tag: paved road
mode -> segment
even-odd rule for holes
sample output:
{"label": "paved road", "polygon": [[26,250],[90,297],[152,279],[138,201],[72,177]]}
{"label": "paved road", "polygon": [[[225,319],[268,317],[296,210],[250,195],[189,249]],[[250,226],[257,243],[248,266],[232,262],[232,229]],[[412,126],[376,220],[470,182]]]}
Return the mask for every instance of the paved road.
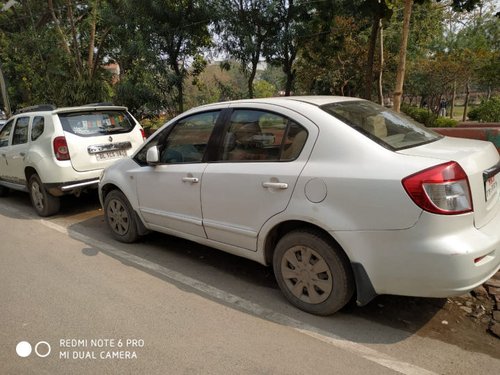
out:
{"label": "paved road", "polygon": [[15,194],[0,203],[0,374],[7,374],[366,374],[497,374],[500,367],[500,360],[369,321],[347,313],[340,313],[327,318],[308,315],[290,306],[283,298],[269,269],[215,250],[159,234],[153,234],[140,244],[124,245],[110,240],[95,198],[84,200],[80,208],[74,208],[72,200],[58,217],[43,220],[35,216],[25,195]]}

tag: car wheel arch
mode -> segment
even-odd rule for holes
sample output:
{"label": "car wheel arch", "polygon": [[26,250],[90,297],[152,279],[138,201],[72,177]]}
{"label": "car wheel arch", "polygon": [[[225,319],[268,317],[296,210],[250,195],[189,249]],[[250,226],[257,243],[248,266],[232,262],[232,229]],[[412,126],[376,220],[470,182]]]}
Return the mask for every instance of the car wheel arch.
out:
{"label": "car wheel arch", "polygon": [[104,203],[108,194],[115,190],[123,194],[128,201],[135,215],[136,223],[136,227],[139,235],[142,236],[147,235],[150,231],[144,224],[144,223],[136,208],[125,191],[118,186],[112,183],[107,183],[100,188],[101,194],[101,202],[104,209]]}
{"label": "car wheel arch", "polygon": [[350,263],[354,278],[354,286],[356,291],[354,297],[359,306],[365,305],[373,299],[377,294],[374,289],[370,279],[362,264],[352,261],[345,250],[335,238],[326,230],[319,226],[309,222],[298,220],[289,220],[277,224],[267,232],[263,247],[263,254],[264,264],[268,266],[272,264],[275,248],[281,238],[292,231],[305,230],[312,231],[316,233],[331,242],[332,246],[337,249],[341,250],[346,260]]}
{"label": "car wheel arch", "polygon": [[348,261],[351,261],[348,255],[336,239],[328,231],[321,227],[310,222],[299,220],[287,220],[289,221],[284,221],[277,224],[267,232],[263,247],[265,263],[267,265],[272,264],[273,255],[276,245],[281,238],[288,233],[295,230],[301,230],[308,229],[320,233],[331,241],[333,245],[341,249]]}
{"label": "car wheel arch", "polygon": [[[25,168],[26,185],[28,185],[30,178],[35,174],[37,174],[39,177],[40,175],[34,167],[29,166]],[[41,177],[40,178],[41,180]]]}

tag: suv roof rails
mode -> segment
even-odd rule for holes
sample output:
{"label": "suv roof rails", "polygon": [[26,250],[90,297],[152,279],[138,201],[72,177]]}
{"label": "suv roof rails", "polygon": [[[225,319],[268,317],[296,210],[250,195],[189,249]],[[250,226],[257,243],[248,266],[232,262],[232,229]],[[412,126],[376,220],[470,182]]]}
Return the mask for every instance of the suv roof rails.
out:
{"label": "suv roof rails", "polygon": [[113,103],[109,102],[99,102],[95,103],[90,103],[83,105],[83,107],[90,106],[116,106]]}
{"label": "suv roof rails", "polygon": [[41,105],[36,105],[23,108],[16,111],[15,114],[25,113],[37,111],[51,111],[56,109],[56,106],[55,106],[51,104],[39,104]]}

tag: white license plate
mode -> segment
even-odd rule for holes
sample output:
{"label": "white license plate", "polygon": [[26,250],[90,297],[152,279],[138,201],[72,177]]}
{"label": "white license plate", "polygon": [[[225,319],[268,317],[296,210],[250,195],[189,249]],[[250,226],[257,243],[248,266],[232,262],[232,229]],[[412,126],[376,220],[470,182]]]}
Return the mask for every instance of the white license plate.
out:
{"label": "white license plate", "polygon": [[485,182],[485,192],[486,202],[488,202],[494,197],[495,197],[497,192],[499,188],[500,173],[497,173],[496,175],[489,178]]}
{"label": "white license plate", "polygon": [[123,157],[127,155],[125,150],[114,150],[116,151],[111,151],[103,152],[95,154],[97,161],[99,161],[117,158]]}

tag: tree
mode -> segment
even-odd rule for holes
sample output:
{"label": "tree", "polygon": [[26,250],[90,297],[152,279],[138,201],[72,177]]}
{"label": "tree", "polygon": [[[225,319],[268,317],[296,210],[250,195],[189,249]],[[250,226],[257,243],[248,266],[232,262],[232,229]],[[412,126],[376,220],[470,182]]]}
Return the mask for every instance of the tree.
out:
{"label": "tree", "polygon": [[273,0],[274,6],[270,9],[275,12],[273,19],[277,19],[272,31],[274,35],[263,46],[263,54],[271,64],[281,67],[285,76],[284,96],[289,96],[292,91],[296,73],[294,65],[300,46],[305,34],[310,32],[309,28],[311,19],[310,13],[313,8],[314,3],[309,1],[283,0]]}
{"label": "tree", "polygon": [[376,2],[371,0],[367,0],[362,3],[360,8],[362,12],[372,16],[372,22],[365,72],[363,97],[371,101],[373,83],[374,60],[377,41],[377,37],[379,37],[381,47],[379,53],[380,57],[379,80],[379,100],[382,100],[381,96],[382,86],[381,78],[383,66],[383,40],[382,33],[383,21],[389,21],[392,15],[392,11],[393,5],[391,0],[379,0]]}
{"label": "tree", "polygon": [[264,51],[264,46],[273,35],[276,25],[274,6],[273,2],[269,0],[221,0],[216,2],[218,10],[218,19],[216,23],[216,30],[219,37],[220,50],[225,53],[230,57],[240,62],[242,71],[247,78],[248,97],[253,98],[254,94],[253,82],[257,73],[257,69]]}
{"label": "tree", "polygon": [[402,94],[403,94],[403,86],[406,67],[406,57],[408,37],[410,28],[410,21],[411,13],[413,5],[413,0],[404,0],[404,18],[402,30],[402,36],[399,54],[399,59],[394,93],[393,104],[393,109],[399,112],[400,110]]}
{"label": "tree", "polygon": [[[190,74],[189,66],[192,61],[200,60],[202,51],[211,45],[212,40],[208,28],[211,21],[213,12],[208,1],[186,0],[146,0],[139,2],[127,0],[129,8],[139,14],[143,22],[136,24],[134,29],[148,36],[148,47],[156,57],[155,67],[163,82],[165,91],[173,92],[176,111],[180,113],[184,110],[184,81]],[[193,71],[199,72],[199,68]]]}
{"label": "tree", "polygon": [[108,26],[103,24],[100,17],[102,9],[107,6],[110,0],[95,0],[91,3],[72,0],[52,0],[45,2],[26,0],[17,3],[7,12],[1,14],[0,42],[1,46],[0,55],[4,63],[5,75],[10,84],[9,89],[14,107],[46,102],[51,102],[58,105],[78,105],[89,102],[109,100],[111,89],[110,83],[111,78],[103,68],[107,37],[110,30]]}
{"label": "tree", "polygon": [[[403,87],[406,65],[406,55],[408,38],[410,27],[410,19],[414,2],[422,4],[430,0],[404,0],[404,18],[402,30],[402,36],[399,55],[399,60],[397,72],[396,83],[394,93],[394,101],[393,108],[399,113],[403,91]],[[473,10],[477,5],[481,3],[481,0],[452,0],[451,7],[457,12]],[[442,0],[436,0],[439,2]]]}
{"label": "tree", "polygon": [[330,22],[328,33],[323,33],[317,28],[316,36],[308,39],[301,50],[297,65],[297,83],[300,92],[324,95],[329,95],[333,94],[355,96],[360,95],[363,89],[363,69],[367,51],[366,44],[361,32],[364,27],[353,16],[347,17],[335,16]]}

